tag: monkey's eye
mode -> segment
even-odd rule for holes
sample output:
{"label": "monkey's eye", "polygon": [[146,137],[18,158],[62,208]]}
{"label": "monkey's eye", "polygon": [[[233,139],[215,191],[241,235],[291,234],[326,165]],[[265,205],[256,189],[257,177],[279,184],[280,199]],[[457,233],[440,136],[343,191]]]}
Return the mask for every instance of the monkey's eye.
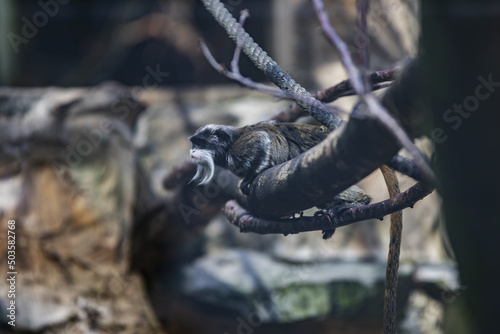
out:
{"label": "monkey's eye", "polygon": [[215,132],[215,136],[220,139],[224,141],[230,141],[230,136],[224,131],[220,130],[216,130]]}
{"label": "monkey's eye", "polygon": [[195,138],[192,138],[191,141],[193,144],[193,148],[207,150],[213,150],[217,147],[216,146],[210,139]]}

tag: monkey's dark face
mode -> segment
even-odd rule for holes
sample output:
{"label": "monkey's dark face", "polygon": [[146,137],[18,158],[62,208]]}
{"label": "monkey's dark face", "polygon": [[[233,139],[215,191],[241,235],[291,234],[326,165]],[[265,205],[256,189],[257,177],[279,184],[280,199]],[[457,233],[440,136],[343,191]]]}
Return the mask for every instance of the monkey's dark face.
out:
{"label": "monkey's dark face", "polygon": [[199,184],[206,184],[212,179],[214,172],[215,164],[225,168],[227,164],[227,152],[233,141],[234,128],[229,126],[221,125],[215,125],[211,124],[198,129],[194,135],[188,138],[193,143],[193,147],[190,151],[190,155],[193,161],[197,166],[197,172],[192,181],[196,181]]}

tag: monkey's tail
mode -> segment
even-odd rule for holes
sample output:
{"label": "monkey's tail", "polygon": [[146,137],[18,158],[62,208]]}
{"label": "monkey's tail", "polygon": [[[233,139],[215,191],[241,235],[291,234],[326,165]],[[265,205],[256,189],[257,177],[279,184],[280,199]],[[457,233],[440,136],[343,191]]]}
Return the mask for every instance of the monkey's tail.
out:
{"label": "monkey's tail", "polygon": [[[383,334],[395,334],[397,329],[397,322],[396,318],[397,314],[397,295],[398,273],[401,242],[402,228],[402,211],[394,212],[390,217],[391,222],[390,231],[390,240],[388,258],[386,269],[386,276],[384,300],[384,305]],[[390,167],[383,165],[380,168],[385,180],[389,192],[390,198],[400,193],[399,183],[395,171]]]}

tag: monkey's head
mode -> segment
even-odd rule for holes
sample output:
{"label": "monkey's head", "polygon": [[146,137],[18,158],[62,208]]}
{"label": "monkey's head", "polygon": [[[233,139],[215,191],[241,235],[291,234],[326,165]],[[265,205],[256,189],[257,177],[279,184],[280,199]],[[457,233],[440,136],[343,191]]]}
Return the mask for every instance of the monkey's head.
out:
{"label": "monkey's head", "polygon": [[234,132],[235,128],[230,126],[209,124],[198,129],[195,134],[188,138],[193,144],[190,154],[192,160],[197,166],[197,171],[191,182],[194,181],[202,185],[208,183],[212,178],[214,174],[215,164],[226,168],[228,159],[228,150],[233,142]]}

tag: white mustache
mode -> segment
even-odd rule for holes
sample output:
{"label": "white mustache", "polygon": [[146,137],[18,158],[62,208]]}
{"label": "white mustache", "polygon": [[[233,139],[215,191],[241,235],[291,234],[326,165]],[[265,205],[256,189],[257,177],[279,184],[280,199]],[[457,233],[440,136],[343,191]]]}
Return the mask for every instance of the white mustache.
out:
{"label": "white mustache", "polygon": [[197,166],[197,171],[190,183],[193,182],[197,183],[198,185],[202,185],[206,184],[211,181],[214,175],[214,171],[215,167],[212,154],[206,150],[201,150],[199,149],[195,151],[191,150],[191,156],[193,161]]}

